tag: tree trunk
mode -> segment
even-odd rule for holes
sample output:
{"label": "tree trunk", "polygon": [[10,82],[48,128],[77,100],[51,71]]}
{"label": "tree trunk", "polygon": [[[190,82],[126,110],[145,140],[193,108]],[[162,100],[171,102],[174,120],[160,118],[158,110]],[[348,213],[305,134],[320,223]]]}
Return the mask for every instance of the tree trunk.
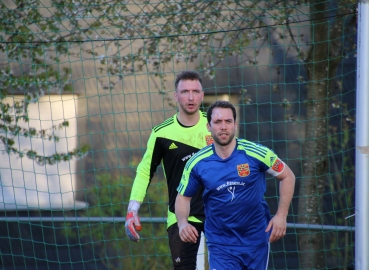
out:
{"label": "tree trunk", "polygon": [[[327,102],[326,98],[327,90],[327,84],[323,83],[319,84],[317,77],[315,77],[314,82],[311,82],[308,87],[308,96],[309,100],[307,112],[306,134],[303,152],[303,158],[302,162],[303,176],[301,180],[299,194],[299,223],[306,224],[323,224],[322,211],[322,200],[324,192],[324,184],[326,177],[328,157],[327,132]],[[306,230],[299,233],[300,259],[300,269],[317,269],[325,268],[325,259],[323,237],[322,231],[312,231]],[[326,73],[319,73],[316,69],[313,76],[322,76]]]}
{"label": "tree trunk", "polygon": [[[326,7],[324,1],[311,1],[311,46],[307,60],[306,66],[308,79],[307,94],[307,104],[306,133],[303,151],[302,166],[303,176],[300,181],[299,198],[299,204],[298,208],[299,214],[298,222],[302,224],[323,224],[323,197],[327,172],[328,161],[328,118],[329,108],[328,99],[331,86],[330,80],[337,71],[338,61],[329,61],[332,56],[330,50],[332,45],[329,39],[329,23],[326,15]],[[324,231],[304,230],[299,233],[300,269],[322,269],[326,268],[326,262],[324,242]]]}

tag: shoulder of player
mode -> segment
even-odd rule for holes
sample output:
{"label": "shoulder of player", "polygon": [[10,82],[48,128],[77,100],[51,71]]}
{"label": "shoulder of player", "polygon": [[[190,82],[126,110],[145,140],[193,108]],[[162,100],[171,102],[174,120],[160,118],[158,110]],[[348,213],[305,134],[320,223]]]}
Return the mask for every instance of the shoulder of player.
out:
{"label": "shoulder of player", "polygon": [[[161,123],[157,125],[152,128],[153,132],[157,133],[164,132],[168,132],[169,129],[178,130],[176,131],[181,130],[183,131],[184,128],[177,124],[176,125],[177,121],[176,122],[175,117],[178,115],[176,114],[171,117],[167,119]],[[201,129],[206,129],[207,118],[206,117],[206,113],[200,111],[200,115],[201,117],[199,122],[200,123],[196,124],[201,126]]]}
{"label": "shoulder of player", "polygon": [[209,145],[201,149],[190,158],[186,164],[185,169],[189,169],[189,168],[194,166],[205,159],[213,155],[213,150],[212,145]]}
{"label": "shoulder of player", "polygon": [[274,154],[274,152],[266,146],[253,142],[243,139],[238,139],[238,149],[246,152],[246,154],[259,160],[260,161],[264,161],[272,154]]}
{"label": "shoulder of player", "polygon": [[153,127],[152,129],[155,133],[159,133],[157,132],[170,128],[174,126],[175,121],[174,117],[176,117],[176,115],[173,116],[167,119],[161,123]]}
{"label": "shoulder of player", "polygon": [[207,119],[207,113],[205,112],[200,111],[200,114],[203,119],[204,117],[206,121]]}

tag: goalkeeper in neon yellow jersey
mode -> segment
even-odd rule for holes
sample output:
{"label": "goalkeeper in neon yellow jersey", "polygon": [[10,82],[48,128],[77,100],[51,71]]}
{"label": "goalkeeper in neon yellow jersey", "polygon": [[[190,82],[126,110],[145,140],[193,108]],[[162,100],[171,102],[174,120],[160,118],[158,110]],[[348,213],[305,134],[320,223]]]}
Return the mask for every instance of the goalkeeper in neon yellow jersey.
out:
{"label": "goalkeeper in neon yellow jersey", "polygon": [[177,194],[176,190],[180,182],[183,171],[187,161],[201,148],[212,143],[212,137],[206,127],[207,120],[205,114],[198,110],[203,100],[204,94],[202,87],[202,80],[199,74],[193,71],[184,71],[176,76],[174,98],[178,105],[178,113],[153,128],[147,144],[147,148],[142,160],[138,166],[131,193],[125,224],[126,233],[130,240],[138,242],[140,237],[138,233],[141,228],[138,212],[146,194],[147,189],[154,174],[158,166],[162,164],[167,181],[169,200],[167,224],[167,229],[171,253],[174,269],[183,269],[187,270],[196,269],[196,265],[197,253],[200,241],[201,233],[204,228],[204,206],[202,200],[203,189],[199,189],[192,199],[190,215],[188,221],[195,227],[198,232],[198,237],[195,243],[185,243],[180,239],[174,207]]}

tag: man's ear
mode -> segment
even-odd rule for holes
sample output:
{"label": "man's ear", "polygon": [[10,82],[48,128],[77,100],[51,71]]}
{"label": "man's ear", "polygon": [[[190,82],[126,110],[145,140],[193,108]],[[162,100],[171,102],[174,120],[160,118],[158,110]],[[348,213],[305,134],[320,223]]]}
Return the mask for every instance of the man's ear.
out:
{"label": "man's ear", "polygon": [[178,102],[178,95],[176,89],[174,93],[174,98],[175,102]]}
{"label": "man's ear", "polygon": [[210,132],[210,124],[208,122],[206,125],[209,132]]}

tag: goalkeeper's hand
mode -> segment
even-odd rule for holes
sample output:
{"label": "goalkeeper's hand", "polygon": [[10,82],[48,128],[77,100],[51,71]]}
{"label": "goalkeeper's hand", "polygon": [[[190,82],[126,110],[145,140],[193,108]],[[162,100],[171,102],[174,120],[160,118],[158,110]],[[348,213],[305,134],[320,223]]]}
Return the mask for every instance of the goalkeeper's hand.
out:
{"label": "goalkeeper's hand", "polygon": [[139,242],[140,237],[138,233],[142,228],[138,214],[138,211],[140,207],[140,203],[136,201],[132,200],[131,200],[128,207],[126,218],[125,226],[125,230],[126,234],[130,240],[135,242]]}

